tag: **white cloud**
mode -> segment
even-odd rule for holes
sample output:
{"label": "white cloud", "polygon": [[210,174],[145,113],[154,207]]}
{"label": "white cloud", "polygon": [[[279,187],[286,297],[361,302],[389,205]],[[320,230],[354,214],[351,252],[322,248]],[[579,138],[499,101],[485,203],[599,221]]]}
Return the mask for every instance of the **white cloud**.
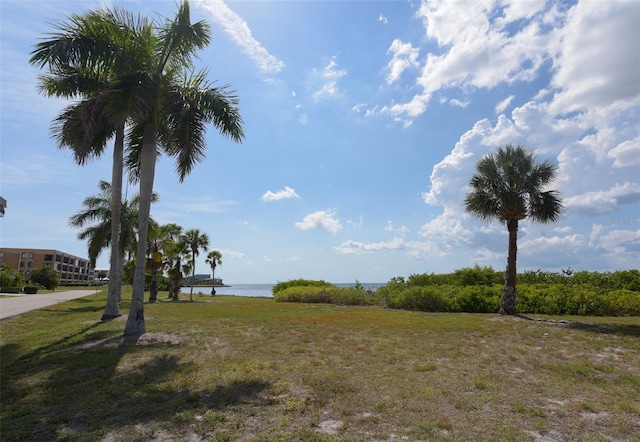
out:
{"label": "white cloud", "polygon": [[385,225],[384,230],[390,232],[394,232],[394,231],[400,234],[400,235],[404,235],[410,232],[410,229],[404,225],[396,229],[391,221],[388,221],[386,227]]}
{"label": "white cloud", "polygon": [[515,97],[514,95],[510,95],[497,104],[496,104],[495,108],[496,114],[499,114],[505,111],[505,110],[511,103]]}
{"label": "white cloud", "polygon": [[244,253],[228,249],[220,249],[221,254],[223,259],[228,258],[230,258],[239,260],[243,260],[247,257]]}
{"label": "white cloud", "polygon": [[338,246],[334,247],[335,252],[339,254],[359,254],[372,253],[380,251],[392,251],[403,250],[407,248],[407,246],[402,238],[398,237],[388,242],[368,243],[358,242],[350,240],[344,242]]}
{"label": "white cloud", "polygon": [[337,83],[340,78],[347,75],[347,70],[339,69],[334,56],[327,66],[320,70],[316,69],[312,70],[311,79],[312,83],[315,90],[312,95],[314,99],[318,100],[324,98],[333,97],[339,94],[339,90]]}
{"label": "white cloud", "polygon": [[261,199],[266,202],[292,198],[299,198],[299,195],[295,191],[295,190],[287,186],[286,185],[284,189],[276,192],[268,191],[263,195]]}
{"label": "white cloud", "polygon": [[611,188],[606,190],[592,191],[566,198],[564,203],[567,210],[592,216],[605,214],[613,212],[622,204],[631,204],[640,202],[640,185],[636,183],[625,182],[624,184],[617,184]]}
{"label": "white cloud", "polygon": [[638,79],[640,75],[640,53],[637,48],[638,23],[640,23],[640,9],[637,3],[632,1],[580,1],[570,10],[566,18],[566,25],[560,31],[556,39],[557,44],[552,48],[554,65],[556,72],[551,84],[560,90],[554,97],[550,110],[557,115],[573,111],[595,107],[605,106],[617,100],[632,101],[637,104],[640,93],[638,86]]}
{"label": "white cloud", "polygon": [[640,137],[637,137],[632,140],[625,140],[607,153],[607,157],[614,159],[613,167],[621,167],[640,166]]}
{"label": "white cloud", "polygon": [[388,18],[381,13],[379,16],[378,21],[383,23],[386,24],[388,23]]}
{"label": "white cloud", "polygon": [[465,108],[471,103],[467,100],[463,101],[456,99],[451,99],[449,101],[451,105],[462,108]]}
{"label": "white cloud", "polygon": [[295,262],[300,261],[300,258],[296,256],[290,256],[286,258],[286,261],[291,262]]}
{"label": "white cloud", "polygon": [[392,54],[392,58],[387,67],[389,71],[389,73],[386,79],[387,83],[390,84],[396,81],[406,69],[420,66],[417,60],[419,53],[419,49],[412,46],[411,43],[404,43],[395,38],[387,52]]}
{"label": "white cloud", "polygon": [[361,214],[358,220],[359,221],[347,220],[347,225],[348,225],[350,229],[354,229],[355,230],[361,228],[364,223],[364,218]]}
{"label": "white cloud", "polygon": [[235,43],[239,45],[248,57],[255,61],[262,73],[273,74],[280,72],[284,67],[284,63],[276,57],[268,52],[264,46],[254,38],[247,22],[229,8],[225,2],[221,0],[195,0],[194,3],[210,13],[212,19],[221,26],[224,31]]}
{"label": "white cloud", "polygon": [[302,230],[321,229],[327,230],[331,232],[335,235],[338,231],[342,230],[343,226],[340,224],[340,220],[336,218],[336,211],[331,209],[329,210],[323,210],[306,215],[302,222],[296,222],[295,227]]}

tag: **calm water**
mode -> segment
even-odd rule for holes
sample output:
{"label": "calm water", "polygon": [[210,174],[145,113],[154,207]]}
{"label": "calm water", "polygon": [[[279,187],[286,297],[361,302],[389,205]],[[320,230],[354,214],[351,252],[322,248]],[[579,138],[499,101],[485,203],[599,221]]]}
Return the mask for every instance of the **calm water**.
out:
{"label": "calm water", "polygon": [[[251,297],[273,297],[272,290],[273,284],[230,284],[230,287],[216,287],[216,295],[244,296]],[[379,287],[387,285],[385,283],[360,283],[366,290],[375,290]],[[211,287],[194,287],[194,293],[211,294]],[[345,283],[343,284],[335,284],[340,287],[353,287],[355,283]],[[190,292],[190,287],[183,287],[180,292],[187,294]]]}

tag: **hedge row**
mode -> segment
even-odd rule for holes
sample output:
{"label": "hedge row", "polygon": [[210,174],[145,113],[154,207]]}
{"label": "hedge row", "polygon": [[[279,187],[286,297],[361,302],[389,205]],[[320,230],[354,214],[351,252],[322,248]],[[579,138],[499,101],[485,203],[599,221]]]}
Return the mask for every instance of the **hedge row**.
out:
{"label": "hedge row", "polygon": [[369,292],[358,288],[348,287],[339,287],[329,284],[321,286],[304,286],[296,285],[278,290],[274,290],[274,299],[279,302],[327,303],[341,305],[358,305],[362,306],[369,305],[381,305],[380,295],[376,292]]}
{"label": "hedge row", "polygon": [[[484,286],[435,285],[423,286],[410,286],[402,284],[390,284],[374,292],[370,292],[357,288],[345,288],[327,284],[320,286],[294,285],[274,292],[275,301],[283,302],[329,303],[343,305],[377,305],[389,308],[433,312],[497,313],[499,309],[502,295],[502,285]],[[519,284],[518,288],[517,301],[517,312],[525,314],[574,315],[591,316],[640,316],[640,293],[625,289],[615,290],[604,293],[597,288],[589,286],[568,286],[561,284]]]}

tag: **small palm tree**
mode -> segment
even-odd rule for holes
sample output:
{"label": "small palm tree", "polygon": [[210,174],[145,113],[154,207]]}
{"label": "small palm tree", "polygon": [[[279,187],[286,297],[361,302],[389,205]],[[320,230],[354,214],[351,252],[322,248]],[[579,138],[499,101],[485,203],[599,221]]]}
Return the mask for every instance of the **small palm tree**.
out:
{"label": "small palm tree", "polygon": [[185,232],[184,238],[190,248],[191,254],[191,261],[190,265],[192,273],[191,275],[190,294],[190,300],[193,301],[193,291],[195,279],[195,260],[199,253],[200,249],[207,252],[209,243],[209,236],[205,233],[201,233],[199,229],[191,229]]}
{"label": "small palm tree", "polygon": [[[131,200],[123,200],[119,206],[118,214],[114,217],[120,220],[116,241],[112,241],[114,218],[111,204],[113,197],[111,183],[101,180],[98,185],[100,193],[87,197],[83,202],[84,209],[78,212],[70,218],[69,222],[72,227],[84,228],[78,235],[78,239],[88,241],[88,253],[91,264],[94,268],[96,261],[102,250],[110,247],[117,252],[117,268],[110,271],[110,288],[112,283],[121,288],[122,280],[121,275],[125,252],[131,249],[137,238],[137,223],[139,196],[135,195]],[[103,315],[102,320],[113,318],[114,312],[110,310]],[[116,301],[120,302],[120,290],[116,290]],[[153,194],[153,200],[157,202],[157,195]],[[119,316],[119,310],[116,304],[116,315]]]}
{"label": "small palm tree", "polygon": [[169,254],[169,249],[176,240],[181,237],[182,231],[182,227],[172,223],[163,225],[159,225],[154,222],[150,222],[149,226],[147,267],[151,274],[149,302],[157,302],[158,280],[162,269],[167,263],[166,259]]}
{"label": "small palm tree", "polygon": [[222,265],[222,256],[220,251],[216,250],[213,250],[207,254],[206,263],[209,264],[212,270],[212,290],[211,294],[214,295],[216,294],[215,287],[215,270],[218,265]]}
{"label": "small palm tree", "polygon": [[179,301],[179,295],[183,279],[185,273],[191,273],[191,268],[189,263],[190,253],[189,243],[183,238],[185,237],[181,236],[170,243],[167,250],[168,254],[167,256],[168,274],[170,286],[170,298],[174,301]]}
{"label": "small palm tree", "polygon": [[556,190],[543,190],[556,179],[556,168],[550,161],[537,162],[535,155],[521,146],[506,145],[497,149],[495,153],[484,156],[478,163],[469,184],[470,189],[465,198],[466,211],[483,220],[497,219],[500,223],[505,223],[509,232],[508,256],[500,314],[516,315],[516,283],[517,235],[519,221],[529,217],[534,222],[546,223],[557,221],[564,208]]}

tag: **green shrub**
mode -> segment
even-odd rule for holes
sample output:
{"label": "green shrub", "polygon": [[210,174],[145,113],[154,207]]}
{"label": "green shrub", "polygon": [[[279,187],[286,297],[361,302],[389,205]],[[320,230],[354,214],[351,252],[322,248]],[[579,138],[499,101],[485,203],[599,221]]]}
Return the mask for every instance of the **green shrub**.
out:
{"label": "green shrub", "polygon": [[338,287],[328,284],[323,286],[293,286],[279,290],[274,295],[275,301],[280,302],[326,303],[341,305],[381,305],[382,302],[375,292],[369,292],[358,288],[350,287]]}
{"label": "green shrub", "polygon": [[24,289],[24,293],[27,294],[36,294],[38,290],[38,287],[36,286],[25,286]]}
{"label": "green shrub", "polygon": [[24,277],[16,270],[6,265],[7,264],[0,263],[0,287],[6,288],[7,287],[17,287],[21,286],[24,282]]}
{"label": "green shrub", "polygon": [[453,310],[458,312],[481,313],[493,313],[498,312],[500,307],[502,294],[502,285],[496,285],[490,286],[484,285],[468,286],[459,288],[454,295],[454,306]]}
{"label": "green shrub", "polygon": [[435,312],[440,312],[451,311],[450,305],[447,294],[451,286],[412,286],[389,291],[385,291],[380,288],[385,297],[387,304],[389,308],[411,310]]}
{"label": "green shrub", "polygon": [[314,280],[298,279],[283,282],[279,282],[272,287],[272,292],[275,298],[276,293],[291,287],[333,287],[333,284],[328,283],[322,280]]}
{"label": "green shrub", "polygon": [[6,293],[15,294],[20,293],[21,289],[22,288],[18,287],[12,286],[14,287],[2,287],[0,290],[1,293]]}

